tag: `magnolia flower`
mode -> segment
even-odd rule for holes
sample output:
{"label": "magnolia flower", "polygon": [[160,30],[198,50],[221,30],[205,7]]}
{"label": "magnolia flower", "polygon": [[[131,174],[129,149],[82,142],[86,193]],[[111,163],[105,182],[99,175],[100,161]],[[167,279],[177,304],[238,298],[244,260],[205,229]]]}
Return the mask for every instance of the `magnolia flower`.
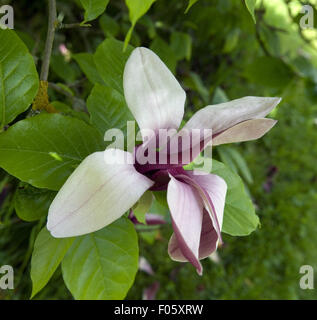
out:
{"label": "magnolia flower", "polygon": [[[103,152],[97,152],[90,155],[78,166],[60,190],[49,208],[47,228],[54,237],[73,237],[93,232],[108,225],[119,218],[133,206],[147,190],[167,190],[167,199],[174,232],[169,242],[168,251],[171,258],[177,261],[189,261],[201,275],[202,267],[200,261],[215,251],[220,240],[227,186],[223,179],[213,174],[197,175],[192,171],[184,171],[182,160],[177,164],[139,164],[134,154],[120,150],[108,149]],[[150,129],[157,134],[160,129],[178,129],[184,115],[185,93],[173,75],[156,54],[145,48],[138,48],[133,51],[126,64],[123,77],[124,93],[127,104],[141,129]],[[279,102],[280,98],[245,97],[233,101],[203,108],[193,115],[182,130],[207,129],[212,130],[212,136],[208,136],[199,142],[198,152],[193,152],[190,160],[194,159],[212,138],[214,146],[225,143],[253,140],[261,137],[275,125],[276,121],[264,118]],[[125,163],[121,161],[123,156],[129,160]],[[162,152],[173,153],[165,148]],[[193,144],[190,149],[195,149]]]}

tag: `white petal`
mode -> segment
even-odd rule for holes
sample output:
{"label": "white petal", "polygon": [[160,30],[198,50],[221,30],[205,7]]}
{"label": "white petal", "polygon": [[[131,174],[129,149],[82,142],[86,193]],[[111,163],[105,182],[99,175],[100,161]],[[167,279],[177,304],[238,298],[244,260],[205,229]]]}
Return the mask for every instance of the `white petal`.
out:
{"label": "white petal", "polygon": [[138,124],[141,129],[150,129],[156,131],[159,129],[168,129],[172,128],[177,129],[179,126],[183,117],[186,94],[178,82],[170,71],[155,53],[148,49],[141,47],[134,50],[128,60],[125,67],[123,79],[124,92],[127,103]]}
{"label": "white petal", "polygon": [[[92,154],[85,159],[72,174],[60,190],[51,205],[49,210],[47,227],[53,236],[58,238],[82,235],[96,231],[104,227],[119,218],[130,208],[135,204],[145,191],[153,185],[152,181],[137,172],[132,164],[125,164],[121,161],[124,157],[131,158],[131,154],[118,150],[114,153],[112,148],[103,152],[97,152]],[[114,158],[118,158],[118,163],[115,163]],[[105,162],[110,159],[108,164]]]}
{"label": "white petal", "polygon": [[277,122],[277,120],[264,118],[262,119],[256,119],[244,121],[220,133],[213,138],[213,144],[214,146],[222,144],[230,143],[247,141],[259,139],[273,127]]}
{"label": "white petal", "polygon": [[219,133],[243,121],[252,119],[263,118],[274,109],[281,99],[280,98],[254,97],[244,97],[244,98],[233,100],[229,102],[208,106],[196,112],[189,120],[184,127],[188,129],[212,129],[214,134]]}

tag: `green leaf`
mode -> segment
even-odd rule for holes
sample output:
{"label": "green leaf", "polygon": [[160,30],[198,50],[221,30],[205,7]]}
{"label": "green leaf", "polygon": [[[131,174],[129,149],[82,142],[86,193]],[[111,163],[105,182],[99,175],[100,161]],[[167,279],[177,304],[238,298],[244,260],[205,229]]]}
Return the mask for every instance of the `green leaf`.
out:
{"label": "green leaf", "polygon": [[194,72],[190,72],[187,79],[186,80],[186,84],[189,86],[199,94],[203,100],[205,104],[209,104],[210,94],[208,89],[205,85],[199,74],[198,74]]}
{"label": "green leaf", "polygon": [[217,104],[227,102],[229,100],[224,90],[219,87],[217,87],[214,91],[212,102],[212,104]]}
{"label": "green leaf", "polygon": [[115,90],[110,87],[106,87],[97,83],[96,83],[89,96],[87,100],[87,107],[90,114],[91,123],[99,130],[103,136],[108,129],[116,128],[123,131],[126,129],[127,121],[134,119],[130,111],[127,106],[124,98],[119,92]]}
{"label": "green leaf", "polygon": [[222,162],[233,171],[237,173],[238,173],[238,169],[228,150],[230,147],[229,148],[224,146],[218,146],[217,149],[217,151],[219,155],[221,162]]}
{"label": "green leaf", "polygon": [[240,153],[240,152],[232,147],[226,147],[228,152],[233,160],[234,160],[237,166],[238,171],[239,171],[247,183],[251,184],[253,181],[252,175],[245,160]]}
{"label": "green leaf", "polygon": [[129,15],[131,23],[132,24],[130,29],[127,34],[124,43],[124,48],[126,48],[129,42],[134,28],[137,21],[149,10],[151,6],[155,1],[156,0],[125,0],[127,6],[129,10]]}
{"label": "green leaf", "polygon": [[49,190],[35,188],[22,182],[19,186],[15,195],[15,204],[14,202],[16,212],[19,218],[25,221],[29,222],[38,220],[43,217],[47,215],[50,204],[55,197],[56,193]]}
{"label": "green leaf", "polygon": [[290,67],[282,60],[278,58],[265,56],[263,57],[258,57],[250,64],[246,68],[244,72],[245,76],[252,82],[256,84],[261,85],[264,87],[282,89],[286,87],[294,76],[294,74]]}
{"label": "green leaf", "polygon": [[95,64],[100,75],[106,85],[116,90],[123,95],[123,75],[125,64],[133,49],[133,46],[128,46],[126,51],[123,53],[123,42],[119,41],[112,38],[111,39],[107,39],[99,45],[94,56]]}
{"label": "green leaf", "polygon": [[32,56],[30,55],[26,46],[11,29],[3,30],[0,28],[0,101],[0,130],[7,124],[16,118],[16,116],[25,111],[29,107],[37,93],[39,85],[38,75],[36,69]]}
{"label": "green leaf", "polygon": [[85,10],[84,21],[83,23],[96,19],[99,16],[105,11],[109,2],[109,0],[80,0],[80,1],[83,6]]}
{"label": "green leaf", "polygon": [[80,53],[72,55],[72,57],[79,65],[81,69],[90,82],[94,84],[95,83],[99,83],[104,84],[104,83],[99,74],[96,67],[93,54],[87,53]]}
{"label": "green leaf", "polygon": [[255,12],[254,14],[255,7],[257,0],[245,0],[246,6],[251,15],[254,22],[255,23],[256,23]]}
{"label": "green leaf", "polygon": [[70,116],[82,120],[88,124],[90,124],[90,120],[89,116],[86,112],[82,111],[77,111],[72,108],[66,104],[59,101],[54,101],[50,103],[58,112],[64,115]]}
{"label": "green leaf", "polygon": [[162,39],[158,37],[156,37],[152,42],[150,46],[150,49],[154,51],[161,59],[171,71],[174,74],[176,70],[177,60],[176,56],[174,52],[168,44]]}
{"label": "green leaf", "polygon": [[51,55],[51,62],[50,64],[51,68],[58,77],[62,80],[67,83],[73,83],[76,79],[79,73],[77,66],[70,62],[65,60],[64,56],[61,55],[61,54]]}
{"label": "green leaf", "polygon": [[76,300],[101,300],[124,299],[134,280],[138,267],[138,241],[136,232],[133,224],[127,218],[121,218],[100,231],[79,237],[75,241],[62,262],[63,277],[66,285]]}
{"label": "green leaf", "polygon": [[187,7],[185,11],[185,14],[188,13],[188,12],[193,5],[197,2],[199,1],[197,0],[189,0],[188,6]]}
{"label": "green leaf", "polygon": [[185,33],[177,32],[173,32],[171,36],[171,49],[173,50],[176,57],[179,60],[185,59],[190,60],[191,56],[192,46],[192,40],[191,36]]}
{"label": "green leaf", "polygon": [[35,241],[34,248],[31,261],[31,277],[33,285],[32,294],[33,298],[48,282],[63,259],[67,251],[73,243],[74,238],[68,238],[58,239],[51,236],[49,232],[45,226],[40,232],[37,237]]}
{"label": "green leaf", "polygon": [[165,191],[156,191],[153,193],[154,197],[151,207],[149,211],[152,213],[159,214],[169,217],[169,209],[167,201],[167,192]]}
{"label": "green leaf", "polygon": [[133,212],[138,221],[145,224],[146,222],[146,214],[150,212],[149,211],[152,205],[153,199],[153,195],[151,191],[146,191],[139,200],[135,207],[133,208]]}
{"label": "green leaf", "polygon": [[225,206],[223,226],[222,231],[234,236],[241,236],[248,235],[256,229],[259,224],[259,219],[255,212],[253,204],[251,200],[245,191],[244,185],[239,175],[227,168],[223,163],[213,160],[212,167],[212,173],[221,176],[226,182],[228,187]]}
{"label": "green leaf", "polygon": [[56,114],[42,114],[18,122],[0,135],[0,166],[15,177],[36,187],[57,190],[61,187],[71,173],[84,158],[95,151],[103,150],[104,146],[104,142],[98,131],[84,122],[75,118]]}
{"label": "green leaf", "polygon": [[118,35],[120,31],[120,27],[117,21],[106,14],[104,14],[100,17],[99,22],[99,24],[106,37],[115,37]]}
{"label": "green leaf", "polygon": [[240,30],[238,29],[233,29],[228,35],[226,38],[225,45],[224,43],[223,53],[229,54],[231,52],[236,48],[239,42],[240,32]]}

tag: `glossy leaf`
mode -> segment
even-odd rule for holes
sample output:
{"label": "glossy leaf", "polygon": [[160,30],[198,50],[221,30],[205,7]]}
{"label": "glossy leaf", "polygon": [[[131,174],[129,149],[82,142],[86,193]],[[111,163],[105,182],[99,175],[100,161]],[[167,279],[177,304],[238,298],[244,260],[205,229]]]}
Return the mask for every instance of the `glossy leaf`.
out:
{"label": "glossy leaf", "polygon": [[84,122],[75,118],[56,114],[42,114],[37,116],[20,121],[0,135],[0,166],[12,175],[25,182],[39,188],[45,188],[53,190],[58,190],[66,180],[71,173],[84,158],[95,151],[103,150],[104,145],[103,140],[98,131]]}
{"label": "glossy leaf", "polygon": [[32,256],[31,265],[31,277],[33,285],[32,293],[32,297],[36,295],[48,282],[61,262],[70,246],[71,246],[75,238],[67,238],[61,239],[53,238],[45,227],[40,232],[37,237],[35,241],[34,248]]}
{"label": "glossy leaf", "polygon": [[121,218],[100,231],[79,237],[75,241],[62,262],[63,277],[66,285],[73,295],[76,300],[101,300],[124,299],[134,280],[138,267],[138,242],[137,235],[132,222],[125,218]]}
{"label": "glossy leaf", "polygon": [[39,84],[38,76],[33,59],[24,43],[19,38],[14,31],[8,29],[4,30],[0,29],[0,102],[0,130],[5,125],[9,123],[16,118],[16,116],[25,111],[31,104],[37,92]]}

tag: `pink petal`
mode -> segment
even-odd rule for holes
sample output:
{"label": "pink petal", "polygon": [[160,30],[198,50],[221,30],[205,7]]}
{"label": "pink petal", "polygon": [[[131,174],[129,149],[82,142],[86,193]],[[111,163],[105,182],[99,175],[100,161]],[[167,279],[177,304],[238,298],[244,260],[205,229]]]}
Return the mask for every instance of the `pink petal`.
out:
{"label": "pink petal", "polygon": [[176,177],[182,179],[187,183],[193,186],[198,192],[203,201],[205,208],[209,214],[220,241],[221,241],[221,231],[223,219],[223,215],[227,188],[226,182],[220,177],[216,175],[207,173],[203,175],[197,174],[193,171],[186,171],[186,175],[180,175]]}
{"label": "pink petal", "polygon": [[[174,233],[183,256],[194,266],[200,275],[202,272],[202,267],[199,261],[199,245],[202,225],[203,209],[203,204],[197,192],[190,186],[185,183],[179,181],[172,176],[168,185],[167,194],[167,200],[171,214]],[[173,260],[174,255],[173,251],[169,250],[169,254]]]}
{"label": "pink petal", "polygon": [[145,289],[144,288],[143,295],[143,300],[155,300],[156,298],[157,293],[160,287],[160,283],[157,281],[155,281],[155,282]]}
{"label": "pink petal", "polygon": [[159,225],[166,224],[166,222],[163,216],[159,214],[147,213],[146,216],[146,224],[149,225]]}
{"label": "pink petal", "polygon": [[140,255],[139,262],[139,270],[143,271],[148,274],[150,275],[154,275],[154,271],[153,271],[152,267],[145,257],[141,256]]}
{"label": "pink petal", "polygon": [[214,227],[211,219],[209,213],[205,210],[204,209],[203,222],[201,236],[199,252],[199,259],[203,259],[211,255],[217,248],[217,247],[219,240],[217,233]]}
{"label": "pink petal", "polygon": [[[204,208],[204,210],[201,235],[200,239],[199,252],[199,260],[203,259],[209,256],[217,249],[218,240],[218,236],[213,226],[212,221],[208,212]],[[169,254],[173,257],[173,260],[181,262],[186,262],[188,261],[184,256],[181,250],[176,237],[174,233],[170,239],[168,247]]]}

